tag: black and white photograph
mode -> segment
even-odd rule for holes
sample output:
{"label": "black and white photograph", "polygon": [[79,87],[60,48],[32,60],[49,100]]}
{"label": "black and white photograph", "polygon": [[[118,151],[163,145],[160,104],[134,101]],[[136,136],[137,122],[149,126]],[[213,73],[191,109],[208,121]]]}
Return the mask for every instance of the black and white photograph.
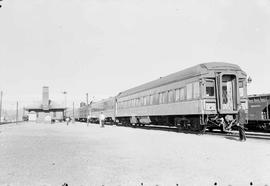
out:
{"label": "black and white photograph", "polygon": [[268,81],[270,77],[270,0],[75,0],[0,0],[0,186],[270,186],[270,85]]}

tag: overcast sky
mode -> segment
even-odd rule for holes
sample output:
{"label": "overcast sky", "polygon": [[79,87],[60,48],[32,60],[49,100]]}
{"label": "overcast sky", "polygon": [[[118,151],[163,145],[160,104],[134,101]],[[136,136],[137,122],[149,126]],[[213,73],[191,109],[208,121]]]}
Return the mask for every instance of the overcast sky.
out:
{"label": "overcast sky", "polygon": [[14,107],[17,99],[22,106],[41,99],[42,85],[50,86],[50,98],[60,102],[64,100],[64,96],[61,92],[66,90],[69,106],[74,100],[76,105],[81,101],[85,101],[85,95],[88,91],[90,99],[93,95],[97,99],[115,95],[119,92],[200,63],[216,61],[227,62],[238,64],[253,80],[249,87],[248,93],[270,93],[269,75],[270,65],[270,0],[135,0],[129,1],[119,0],[2,0],[0,11],[0,88],[4,93],[3,99],[4,103],[3,107]]}

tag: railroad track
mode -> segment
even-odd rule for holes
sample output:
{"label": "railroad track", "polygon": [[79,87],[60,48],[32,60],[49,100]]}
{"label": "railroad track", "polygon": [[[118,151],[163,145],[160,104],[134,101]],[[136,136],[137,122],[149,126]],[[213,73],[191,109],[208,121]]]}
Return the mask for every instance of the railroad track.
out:
{"label": "railroad track", "polygon": [[[218,131],[206,131],[205,133],[201,133],[190,131],[178,131],[178,129],[177,127],[161,126],[157,126],[149,125],[151,126],[146,125],[148,126],[137,126],[133,128],[135,128],[151,130],[158,130],[174,132],[185,133],[189,134],[212,135],[220,136],[225,137],[234,137],[238,138],[239,134],[238,131],[233,131],[230,133],[225,133]],[[248,138],[266,140],[270,140],[270,133],[265,133],[247,132],[246,130],[246,137]]]}
{"label": "railroad track", "polygon": [[[168,126],[154,125],[136,126],[129,126],[117,125],[120,127],[131,127],[141,129],[152,130],[156,130],[165,131],[182,133],[186,134],[205,135],[213,135],[225,137],[233,137],[238,138],[239,136],[239,135],[238,131],[235,130],[230,133],[224,133],[220,131],[207,131],[204,133],[200,133],[192,131],[179,131],[177,127],[173,126]],[[270,133],[252,132],[246,131],[246,137],[248,138],[266,140],[270,140]]]}
{"label": "railroad track", "polygon": [[[246,137],[249,138],[257,139],[270,140],[270,134],[260,133],[254,133],[246,132]],[[238,137],[239,135],[238,131],[233,131],[232,133],[224,134],[227,136],[233,136]]]}
{"label": "railroad track", "polygon": [[[206,131],[205,134],[208,135],[213,135],[225,137],[233,137],[238,138],[239,136],[239,132],[237,131],[233,131],[229,133],[226,133],[218,131]],[[246,136],[246,138],[258,139],[265,140],[270,140],[270,134],[264,133],[249,132],[245,132]]]}

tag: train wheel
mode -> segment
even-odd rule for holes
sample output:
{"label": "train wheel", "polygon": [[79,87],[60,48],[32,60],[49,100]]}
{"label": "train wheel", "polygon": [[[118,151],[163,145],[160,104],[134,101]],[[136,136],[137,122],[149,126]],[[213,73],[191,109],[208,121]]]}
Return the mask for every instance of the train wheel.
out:
{"label": "train wheel", "polygon": [[206,125],[200,125],[200,131],[203,135],[206,131],[207,127]]}
{"label": "train wheel", "polygon": [[183,129],[181,125],[177,125],[177,132],[179,132],[183,131]]}

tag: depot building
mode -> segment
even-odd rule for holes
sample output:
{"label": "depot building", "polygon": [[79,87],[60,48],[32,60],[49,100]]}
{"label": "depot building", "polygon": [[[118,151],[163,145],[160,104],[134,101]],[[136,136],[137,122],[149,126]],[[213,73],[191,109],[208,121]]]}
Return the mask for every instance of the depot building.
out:
{"label": "depot building", "polygon": [[42,89],[42,98],[41,102],[31,105],[28,106],[24,108],[27,113],[29,122],[30,121],[44,122],[48,122],[63,121],[63,120],[65,116],[66,107],[53,101],[49,99],[49,88],[48,86],[44,86]]}

